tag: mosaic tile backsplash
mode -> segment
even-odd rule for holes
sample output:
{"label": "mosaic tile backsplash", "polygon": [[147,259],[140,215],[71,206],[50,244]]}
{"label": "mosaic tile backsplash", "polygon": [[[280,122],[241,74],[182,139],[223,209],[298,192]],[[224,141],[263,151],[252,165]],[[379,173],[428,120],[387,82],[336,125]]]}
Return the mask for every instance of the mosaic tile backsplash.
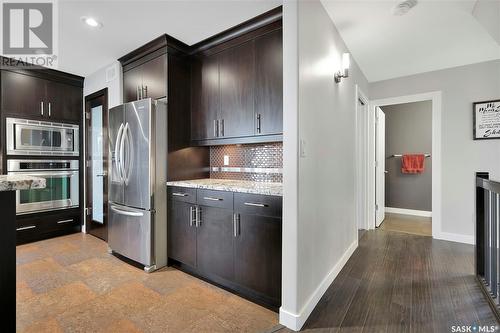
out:
{"label": "mosaic tile backsplash", "polygon": [[[223,179],[244,180],[264,182],[283,182],[282,172],[283,164],[283,147],[282,143],[267,143],[263,144],[227,145],[210,147],[210,178]],[[224,166],[224,156],[229,156],[229,164]]]}

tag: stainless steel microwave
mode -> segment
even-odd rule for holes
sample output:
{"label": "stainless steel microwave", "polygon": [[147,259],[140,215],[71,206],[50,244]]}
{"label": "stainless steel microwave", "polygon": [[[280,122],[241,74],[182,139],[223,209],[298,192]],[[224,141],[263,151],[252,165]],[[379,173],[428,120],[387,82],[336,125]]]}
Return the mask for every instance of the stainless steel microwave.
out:
{"label": "stainless steel microwave", "polygon": [[79,156],[79,125],[61,123],[37,121],[24,119],[12,118],[6,118],[6,133],[7,155],[36,155],[59,156]]}

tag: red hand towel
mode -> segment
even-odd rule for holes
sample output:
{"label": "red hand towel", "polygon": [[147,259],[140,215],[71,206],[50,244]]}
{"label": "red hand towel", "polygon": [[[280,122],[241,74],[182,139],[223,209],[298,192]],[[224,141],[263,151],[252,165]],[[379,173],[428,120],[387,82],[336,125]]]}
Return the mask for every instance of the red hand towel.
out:
{"label": "red hand towel", "polygon": [[424,167],[425,155],[423,154],[404,154],[401,159],[402,163],[402,170],[401,168],[402,173],[411,174],[419,174],[424,172]]}

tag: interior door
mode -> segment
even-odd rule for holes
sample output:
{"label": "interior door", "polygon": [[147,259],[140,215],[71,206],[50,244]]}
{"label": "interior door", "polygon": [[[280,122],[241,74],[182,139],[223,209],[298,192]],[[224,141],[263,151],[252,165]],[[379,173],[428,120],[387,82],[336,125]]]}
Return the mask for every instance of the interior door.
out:
{"label": "interior door", "polygon": [[130,103],[125,104],[124,127],[119,152],[124,184],[124,188],[123,205],[145,209],[151,209],[150,166],[150,131],[152,107],[150,98]]}
{"label": "interior door", "polygon": [[376,109],[376,165],[375,169],[376,177],[376,225],[378,228],[385,218],[385,114],[378,106]]}
{"label": "interior door", "polygon": [[108,237],[107,205],[108,197],[107,163],[108,155],[108,138],[107,129],[108,125],[107,108],[107,88],[85,98],[86,102],[86,178],[87,197],[86,204],[87,209],[86,224],[86,228],[87,232],[97,237],[107,241]]}

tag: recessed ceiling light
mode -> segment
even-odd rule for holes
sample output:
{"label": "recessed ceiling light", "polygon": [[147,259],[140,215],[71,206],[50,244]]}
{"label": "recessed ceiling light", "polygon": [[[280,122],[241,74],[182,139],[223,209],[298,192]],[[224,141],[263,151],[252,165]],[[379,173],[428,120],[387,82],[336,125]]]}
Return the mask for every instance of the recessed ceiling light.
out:
{"label": "recessed ceiling light", "polygon": [[100,28],[102,27],[102,23],[101,23],[94,18],[90,17],[82,16],[81,19],[84,23],[93,28]]}
{"label": "recessed ceiling light", "polygon": [[404,15],[407,13],[414,7],[418,4],[418,0],[405,0],[403,1],[398,1],[391,11],[392,11],[393,15],[400,16]]}

